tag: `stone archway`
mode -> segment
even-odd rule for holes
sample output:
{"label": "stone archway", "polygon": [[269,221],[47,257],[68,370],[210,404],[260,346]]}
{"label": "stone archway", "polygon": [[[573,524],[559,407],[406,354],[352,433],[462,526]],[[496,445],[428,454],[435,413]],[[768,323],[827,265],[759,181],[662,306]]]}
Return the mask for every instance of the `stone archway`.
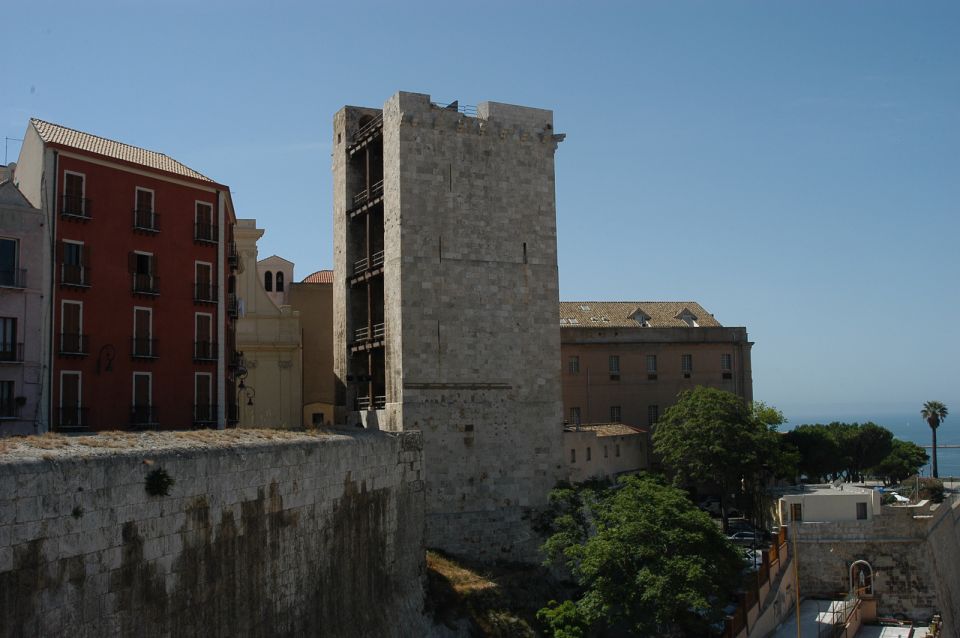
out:
{"label": "stone archway", "polygon": [[871,596],[874,594],[873,578],[873,572],[872,568],[868,562],[864,560],[857,560],[852,563],[849,568],[850,586],[850,592],[858,597]]}

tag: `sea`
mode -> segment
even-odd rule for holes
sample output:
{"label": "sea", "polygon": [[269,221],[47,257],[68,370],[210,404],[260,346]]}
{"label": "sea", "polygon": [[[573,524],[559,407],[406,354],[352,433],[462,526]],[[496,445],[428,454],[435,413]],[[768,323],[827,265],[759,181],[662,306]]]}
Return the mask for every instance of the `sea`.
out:
{"label": "sea", "polygon": [[[887,428],[892,432],[895,438],[912,442],[925,447],[927,453],[931,455],[932,433],[926,421],[920,417],[919,407],[915,414],[905,413],[886,413],[872,414],[868,411],[854,417],[847,414],[840,416],[834,416],[818,411],[787,413],[788,423],[780,427],[781,431],[790,429],[802,424],[820,423],[824,424],[834,421],[850,423],[855,422],[861,423],[872,422]],[[956,416],[948,415],[937,430],[938,446],[938,473],[941,478],[952,477],[960,477],[960,447],[952,448],[941,448],[945,445],[960,445],[960,413]],[[921,471],[921,476],[931,476],[931,465],[929,462]]]}

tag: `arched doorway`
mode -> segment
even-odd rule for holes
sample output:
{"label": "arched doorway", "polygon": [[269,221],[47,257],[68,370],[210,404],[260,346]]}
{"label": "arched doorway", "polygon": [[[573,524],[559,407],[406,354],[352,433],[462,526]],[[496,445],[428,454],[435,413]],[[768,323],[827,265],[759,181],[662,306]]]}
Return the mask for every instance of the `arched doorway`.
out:
{"label": "arched doorway", "polygon": [[871,596],[874,594],[873,585],[873,573],[872,568],[868,562],[864,560],[857,560],[850,565],[850,592],[860,597],[865,596]]}

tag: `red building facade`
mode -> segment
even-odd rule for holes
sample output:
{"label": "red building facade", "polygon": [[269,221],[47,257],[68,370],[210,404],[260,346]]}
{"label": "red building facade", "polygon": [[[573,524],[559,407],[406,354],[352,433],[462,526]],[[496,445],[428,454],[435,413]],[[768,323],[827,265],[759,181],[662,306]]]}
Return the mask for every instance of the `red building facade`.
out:
{"label": "red building facade", "polygon": [[233,322],[236,306],[232,293],[232,269],[236,264],[232,240],[235,217],[228,188],[166,156],[38,120],[30,120],[17,176],[30,169],[43,172],[40,191],[53,230],[50,395],[50,422],[54,431],[223,427],[231,422],[233,403]]}

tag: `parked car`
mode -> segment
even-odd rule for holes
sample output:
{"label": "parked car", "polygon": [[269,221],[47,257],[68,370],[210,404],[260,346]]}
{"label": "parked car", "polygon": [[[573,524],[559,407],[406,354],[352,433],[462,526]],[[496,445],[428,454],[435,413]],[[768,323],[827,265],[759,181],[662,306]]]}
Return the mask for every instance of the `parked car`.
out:
{"label": "parked car", "polygon": [[765,535],[762,531],[738,531],[729,535],[728,539],[737,544],[743,546],[758,547],[762,547],[766,546],[767,542]]}

